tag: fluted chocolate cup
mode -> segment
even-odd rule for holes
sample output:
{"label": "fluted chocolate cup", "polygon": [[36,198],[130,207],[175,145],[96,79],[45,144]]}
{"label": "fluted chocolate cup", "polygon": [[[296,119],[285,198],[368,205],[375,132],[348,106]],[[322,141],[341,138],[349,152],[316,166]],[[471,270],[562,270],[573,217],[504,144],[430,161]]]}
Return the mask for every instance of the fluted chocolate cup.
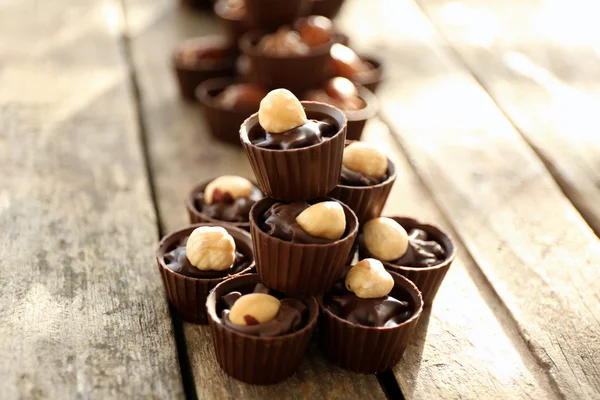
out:
{"label": "fluted chocolate cup", "polygon": [[[263,282],[273,289],[289,295],[316,295],[324,293],[338,280],[342,273],[352,249],[358,230],[358,221],[352,210],[344,204],[340,203],[344,210],[346,221],[346,230],[341,239],[328,244],[306,244],[294,243],[274,237],[262,230],[260,226],[264,213],[277,201],[270,198],[265,198],[255,203],[250,213],[250,222],[251,232],[256,258],[257,271]],[[338,201],[334,199],[325,197],[308,202],[314,204],[324,201]]]}
{"label": "fluted chocolate cup", "polygon": [[338,13],[344,2],[344,0],[311,0],[312,5],[311,10],[311,14],[316,15],[322,15],[331,19],[335,17]]}
{"label": "fluted chocolate cup", "polygon": [[369,90],[362,86],[357,85],[358,95],[365,103],[365,107],[355,111],[345,111],[346,116],[348,121],[347,134],[346,136],[347,140],[360,140],[365,126],[369,118],[373,117],[377,114],[379,107],[376,96]]}
{"label": "fluted chocolate cup", "polygon": [[209,223],[232,226],[248,232],[250,231],[250,226],[249,222],[235,222],[223,221],[212,218],[202,212],[196,205],[196,197],[199,193],[203,193],[207,185],[217,178],[212,178],[203,181],[191,189],[185,201],[185,205],[188,213],[189,220],[191,224],[202,223]]}
{"label": "fluted chocolate cup", "polygon": [[275,150],[258,147],[251,143],[250,138],[254,128],[259,128],[258,113],[254,114],[241,125],[240,132],[241,141],[249,159],[259,187],[266,196],[284,201],[307,200],[324,196],[336,187],[339,179],[347,126],[345,114],[337,108],[323,103],[304,101],[302,103],[306,112],[308,119],[320,119],[324,118],[335,121],[338,129],[335,135],[328,139],[314,145],[302,148],[283,150]]}
{"label": "fluted chocolate cup", "polygon": [[336,38],[322,45],[310,49],[309,53],[300,55],[290,55],[282,56],[265,54],[258,46],[262,34],[258,32],[249,32],[240,38],[240,49],[249,58],[252,70],[250,77],[254,83],[269,89],[285,88],[297,94],[309,89],[321,86],[327,79],[330,74],[330,49]]}
{"label": "fluted chocolate cup", "polygon": [[305,14],[310,7],[309,0],[245,0],[246,13],[246,17],[250,26],[255,29],[259,29],[267,31],[274,31],[280,26],[292,24],[295,20]]}
{"label": "fluted chocolate cup", "polygon": [[353,210],[357,216],[360,226],[369,220],[380,216],[396,179],[396,172],[394,164],[388,159],[387,179],[381,183],[370,186],[354,186],[339,184],[329,195],[347,205]]}
{"label": "fluted chocolate cup", "polygon": [[414,306],[414,314],[406,321],[394,327],[370,327],[352,323],[337,316],[331,312],[323,302],[323,295],[318,298],[321,311],[321,316],[319,325],[321,334],[321,347],[324,354],[329,360],[345,369],[359,373],[370,374],[382,371],[393,366],[399,362],[409,342],[423,309],[423,300],[416,286],[407,279],[394,272],[390,272],[395,282],[394,288],[391,293],[392,296],[399,291],[409,294]]}
{"label": "fluted chocolate cup", "polygon": [[177,49],[172,56],[172,65],[175,72],[182,97],[187,100],[194,100],[196,88],[203,82],[209,79],[223,77],[230,77],[234,75],[235,71],[235,60],[231,57],[232,53],[231,46],[224,37],[218,36],[210,36],[194,39],[204,46],[216,49],[223,52],[223,58],[202,60],[193,65],[184,64],[181,60],[180,53],[181,49]]}
{"label": "fluted chocolate cup", "polygon": [[277,383],[291,376],[297,371],[304,356],[318,318],[318,305],[316,299],[312,297],[303,300],[308,308],[308,319],[305,326],[298,331],[289,334],[273,337],[260,337],[249,335],[239,332],[224,325],[219,314],[219,299],[226,294],[244,287],[249,288],[260,282],[260,278],[255,273],[230,279],[216,286],[208,297],[206,305],[208,312],[216,358],[221,368],[230,376],[240,381],[252,384],[264,385]]}
{"label": "fluted chocolate cup", "polygon": [[[217,284],[233,277],[250,272],[254,265],[254,259],[251,238],[247,232],[237,228],[220,224],[201,223],[188,226],[170,233],[159,242],[156,253],[156,258],[168,299],[173,307],[183,319],[189,322],[206,325],[208,321],[206,310],[206,300],[209,293]],[[201,226],[221,226],[232,236],[236,245],[236,250],[247,256],[252,262],[249,267],[238,273],[224,277],[204,279],[191,277],[170,270],[166,265],[164,259],[165,254],[171,251],[182,238],[190,235],[192,231]]]}
{"label": "fluted chocolate cup", "polygon": [[[447,272],[455,258],[456,254],[456,248],[452,238],[438,227],[434,225],[423,223],[413,218],[405,217],[389,217],[397,222],[404,227],[406,231],[417,228],[426,232],[429,236],[430,240],[434,240],[440,244],[445,250],[446,258],[440,263],[431,267],[411,267],[395,265],[389,262],[382,261],[386,269],[397,273],[409,279],[418,287],[422,294],[423,300],[426,307],[431,305]],[[360,259],[369,258],[377,258],[370,254],[364,245],[362,238],[359,238],[359,253]]]}
{"label": "fluted chocolate cup", "polygon": [[375,93],[380,84],[383,80],[383,65],[381,61],[373,57],[365,56],[366,57],[361,56],[360,58],[368,63],[374,67],[366,73],[357,75],[351,79],[355,84],[360,85]]}
{"label": "fluted chocolate cup", "polygon": [[229,86],[240,82],[233,79],[227,78],[215,78],[201,83],[196,90],[196,97],[201,106],[205,118],[210,130],[211,135],[218,140],[240,147],[240,139],[239,132],[240,126],[252,113],[252,111],[237,109],[233,109],[224,107],[216,100],[217,96]]}

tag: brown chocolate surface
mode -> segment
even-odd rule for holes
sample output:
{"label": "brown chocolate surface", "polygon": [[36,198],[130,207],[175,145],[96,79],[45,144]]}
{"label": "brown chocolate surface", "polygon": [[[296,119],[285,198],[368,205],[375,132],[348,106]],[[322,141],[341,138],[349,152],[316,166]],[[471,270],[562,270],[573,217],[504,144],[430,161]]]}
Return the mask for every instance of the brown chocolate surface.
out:
{"label": "brown chocolate surface", "polygon": [[234,200],[228,193],[221,193],[217,190],[213,195],[213,203],[209,205],[204,203],[204,191],[194,194],[194,207],[200,212],[213,219],[221,221],[238,223],[241,222],[248,222],[250,210],[254,203],[262,198],[263,194],[256,186],[249,197],[245,198],[239,198]]}
{"label": "brown chocolate surface", "polygon": [[188,236],[186,236],[178,243],[176,243],[173,249],[168,249],[164,256],[164,260],[166,267],[173,271],[189,277],[204,279],[210,279],[219,278],[239,273],[250,266],[251,260],[243,253],[236,251],[235,261],[229,269],[222,271],[202,271],[191,264],[186,255],[186,247]]}
{"label": "brown chocolate surface", "polygon": [[307,244],[325,244],[332,243],[333,240],[315,237],[306,232],[296,221],[297,216],[311,205],[303,201],[299,201],[288,204],[279,202],[274,204],[263,214],[260,226],[262,230],[270,235],[289,242]]}
{"label": "brown chocolate surface", "polygon": [[389,263],[409,267],[429,267],[437,265],[444,261],[446,257],[446,253],[442,245],[435,241],[430,239],[427,233],[420,229],[412,229],[408,231],[409,243],[408,248],[405,254],[397,260],[389,261]]}
{"label": "brown chocolate surface", "polygon": [[379,184],[386,181],[389,177],[390,164],[388,160],[388,172],[382,178],[377,178],[364,174],[360,172],[353,171],[342,165],[340,179],[340,184],[348,186],[371,186]]}
{"label": "brown chocolate surface", "polygon": [[[265,337],[271,337],[280,336],[295,332],[305,326],[307,322],[308,307],[299,299],[291,298],[287,298],[280,294],[273,291],[262,283],[258,283],[252,288],[243,288],[239,291],[232,291],[222,296],[217,305],[217,309],[221,316],[223,324],[228,327],[242,333],[254,336]],[[247,325],[236,325],[231,323],[228,316],[231,308],[241,296],[249,293],[259,293],[272,295],[280,300],[280,307],[279,311],[273,320],[262,324],[250,318],[246,318],[247,321],[254,322]]]}
{"label": "brown chocolate surface", "polygon": [[261,100],[267,95],[267,92],[259,86],[249,83],[236,83],[228,86],[220,93],[216,96],[215,101],[219,103],[224,109],[236,110],[241,112],[245,112],[249,115],[259,110]]}
{"label": "brown chocolate surface", "polygon": [[249,138],[252,144],[258,147],[276,150],[284,150],[302,148],[317,144],[329,139],[337,133],[339,129],[333,120],[329,117],[323,115],[316,119],[312,119],[303,125],[281,133],[270,133],[265,130],[258,123],[249,133]]}
{"label": "brown chocolate surface", "polygon": [[391,327],[396,326],[408,320],[414,313],[415,308],[409,294],[397,288],[389,295],[383,297],[367,299],[358,297],[353,293],[347,290],[345,286],[345,277],[347,271],[343,276],[323,298],[323,302],[328,309],[334,314],[343,319],[351,323],[371,327]]}

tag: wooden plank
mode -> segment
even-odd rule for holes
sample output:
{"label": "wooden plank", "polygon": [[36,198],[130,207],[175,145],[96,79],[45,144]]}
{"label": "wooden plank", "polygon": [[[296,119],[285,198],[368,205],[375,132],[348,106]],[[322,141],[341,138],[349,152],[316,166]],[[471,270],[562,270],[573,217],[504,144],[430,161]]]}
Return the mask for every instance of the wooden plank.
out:
{"label": "wooden plank", "polygon": [[499,3],[489,0],[470,0],[459,3],[448,0],[419,0],[420,4],[495,101],[533,147],[550,169],[563,190],[597,234],[600,234],[600,116],[597,111],[600,107],[600,57],[597,25],[592,16],[596,14],[596,3],[577,0],[569,3],[512,0]]}
{"label": "wooden plank", "polygon": [[[149,11],[156,3],[152,1],[127,1],[127,19],[132,22],[133,46],[136,69],[140,82],[144,115],[160,212],[165,229],[170,230],[187,223],[183,201],[189,189],[199,180],[222,174],[235,174],[251,177],[252,173],[243,150],[218,143],[211,138],[196,105],[184,104],[179,98],[168,62],[170,53],[181,40],[191,36],[219,32],[218,27],[213,19],[204,15],[184,13],[171,5],[158,11]],[[198,398],[284,398],[288,399],[317,398],[343,399],[348,398],[381,399],[386,398],[374,375],[361,375],[348,373],[327,363],[314,346],[298,372],[291,378],[280,384],[265,387],[244,384],[225,375],[216,362],[209,328],[185,323],[184,332]],[[138,19],[152,14],[156,19],[150,18],[141,23]]]}
{"label": "wooden plank", "polygon": [[458,66],[420,10],[412,2],[402,1],[397,4],[393,18],[373,13],[364,19],[367,25],[371,17],[378,22],[369,34],[378,39],[381,53],[396,68],[387,68],[391,83],[380,94],[384,116],[398,136],[423,181],[430,189],[462,240],[516,322],[520,333],[565,398],[598,398],[600,391],[600,365],[598,332],[600,327],[599,288],[600,243],[589,227],[561,192],[540,161],[476,82]]}
{"label": "wooden plank", "polygon": [[119,53],[118,39],[110,30],[107,17],[116,4],[63,0],[50,2],[2,2],[0,6],[0,124],[0,317],[0,390],[2,399],[85,398],[184,398],[171,321],[152,251],[157,239],[157,230],[137,136],[137,131],[124,63]]}
{"label": "wooden plank", "polygon": [[[451,270],[429,317],[421,326],[416,338],[395,373],[407,398],[478,398],[482,394],[498,398],[552,398],[554,394],[547,378],[535,361],[505,312],[468,257],[462,252]],[[165,61],[172,47],[184,37],[218,29],[210,19],[186,15],[174,10],[149,11],[146,2],[128,3],[128,17],[135,25],[133,46],[141,82],[146,121],[161,212],[167,231],[187,222],[182,202],[187,191],[196,181],[213,174],[235,173],[251,177],[245,157],[241,151],[220,145],[210,139],[195,106],[189,106],[177,100],[176,88]],[[184,330],[199,397],[256,397],[277,396],[289,398],[362,397],[372,395],[377,389],[372,378],[344,373],[325,364],[312,347],[308,360],[295,377],[285,383],[268,388],[244,385],[225,377],[215,364],[209,330],[186,323]],[[439,221],[443,219],[410,169],[404,156],[398,152],[382,122],[373,121],[367,127],[367,135],[373,140],[386,143],[399,167],[400,173],[386,212],[414,214],[430,220]],[[343,25],[349,23],[361,10],[360,2],[348,1],[340,18]],[[136,16],[154,15],[156,19],[147,19],[145,24],[136,22]],[[163,49],[163,54],[152,52],[148,48]],[[461,308],[455,307],[456,301],[470,306]]]}

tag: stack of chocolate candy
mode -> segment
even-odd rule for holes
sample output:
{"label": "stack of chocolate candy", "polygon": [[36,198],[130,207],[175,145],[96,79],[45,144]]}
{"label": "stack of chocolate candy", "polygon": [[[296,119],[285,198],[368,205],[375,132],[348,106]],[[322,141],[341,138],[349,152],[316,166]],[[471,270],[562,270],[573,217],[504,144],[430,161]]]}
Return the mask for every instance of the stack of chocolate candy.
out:
{"label": "stack of chocolate candy", "polygon": [[[223,370],[234,378],[253,384],[268,384],[278,382],[292,375],[299,366],[318,321],[320,325],[320,341],[324,355],[337,365],[356,372],[373,373],[390,368],[400,360],[424,306],[430,305],[454,257],[454,246],[450,238],[436,227],[408,218],[380,216],[396,176],[394,164],[376,147],[367,143],[345,140],[347,125],[345,113],[329,104],[307,101],[300,102],[289,90],[275,89],[262,98],[259,110],[240,125],[240,137],[256,178],[256,184],[238,176],[222,176],[202,183],[192,190],[186,203],[192,225],[167,235],[158,245],[157,259],[169,300],[185,320],[211,325],[216,357]],[[358,250],[360,260],[352,266]]]}
{"label": "stack of chocolate candy", "polygon": [[378,108],[377,99],[373,93],[382,79],[381,63],[371,57],[360,57],[347,46],[348,38],[335,28],[330,18],[336,15],[342,4],[341,0],[219,0],[214,4],[215,13],[222,22],[229,36],[214,36],[190,39],[181,44],[174,54],[173,63],[183,97],[200,103],[212,134],[220,140],[239,145],[238,129],[242,122],[258,109],[261,100],[271,89],[286,88],[302,99],[329,103],[344,111],[347,119],[347,139],[358,140],[368,119],[376,115]]}

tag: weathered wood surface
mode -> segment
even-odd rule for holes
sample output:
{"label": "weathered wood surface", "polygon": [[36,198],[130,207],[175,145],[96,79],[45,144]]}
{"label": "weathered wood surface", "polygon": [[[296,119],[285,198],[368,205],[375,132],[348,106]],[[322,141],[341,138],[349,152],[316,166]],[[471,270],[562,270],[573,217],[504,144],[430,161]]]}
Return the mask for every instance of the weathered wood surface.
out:
{"label": "weathered wood surface", "polygon": [[[548,399],[558,398],[550,381],[515,328],[509,316],[472,259],[464,250],[462,243],[458,242],[458,256],[450,269],[431,309],[425,311],[415,335],[401,362],[393,370],[406,399]],[[399,152],[386,126],[373,120],[368,127],[367,140],[384,145],[397,166],[398,176],[383,215],[411,215],[427,221],[434,221],[448,231],[457,240],[457,236],[433,202],[429,193],[418,179],[403,154]]]}
{"label": "weathered wood surface", "polygon": [[0,395],[1,399],[88,398],[183,398],[183,392],[170,318],[153,254],[157,231],[139,146],[133,106],[124,62],[119,53],[118,39],[111,30],[113,12],[120,9],[114,3],[61,0],[49,2],[0,2],[0,223]]}
{"label": "weathered wood surface", "polygon": [[586,1],[548,1],[512,0],[499,2],[491,0],[469,0],[459,3],[448,0],[419,0],[420,4],[494,100],[534,148],[551,170],[561,187],[596,233],[600,235],[600,104],[600,64],[599,41],[600,31],[597,24],[597,3]]}
{"label": "weathered wood surface", "polygon": [[365,37],[376,37],[387,63],[396,66],[387,70],[391,83],[380,95],[384,117],[397,135],[421,178],[428,187],[473,257],[517,324],[518,330],[549,375],[562,396],[569,398],[598,398],[600,391],[600,325],[599,288],[600,243],[589,227],[555,183],[542,163],[473,78],[459,66],[443,45],[443,41],[414,3],[406,1],[396,2],[395,18],[372,14],[364,23],[374,27]]}
{"label": "weathered wood surface", "polygon": [[[167,231],[188,223],[183,202],[189,189],[200,180],[223,174],[236,174],[252,178],[252,173],[243,150],[216,142],[210,137],[197,105],[185,104],[180,100],[168,60],[172,50],[182,40],[190,36],[218,32],[216,21],[211,17],[183,12],[172,4],[163,8],[152,1],[126,2],[127,19],[131,24],[132,44],[136,73],[139,78],[142,97],[142,107],[150,153],[150,159],[162,222]],[[184,330],[187,348],[198,398],[280,398],[293,399],[316,398],[344,399],[348,398],[383,399],[385,395],[374,375],[350,374],[325,362],[316,349],[311,349],[310,355],[296,374],[281,384],[264,387],[244,384],[225,375],[216,362],[209,328],[185,323]],[[152,16],[144,22],[139,19]]]}

